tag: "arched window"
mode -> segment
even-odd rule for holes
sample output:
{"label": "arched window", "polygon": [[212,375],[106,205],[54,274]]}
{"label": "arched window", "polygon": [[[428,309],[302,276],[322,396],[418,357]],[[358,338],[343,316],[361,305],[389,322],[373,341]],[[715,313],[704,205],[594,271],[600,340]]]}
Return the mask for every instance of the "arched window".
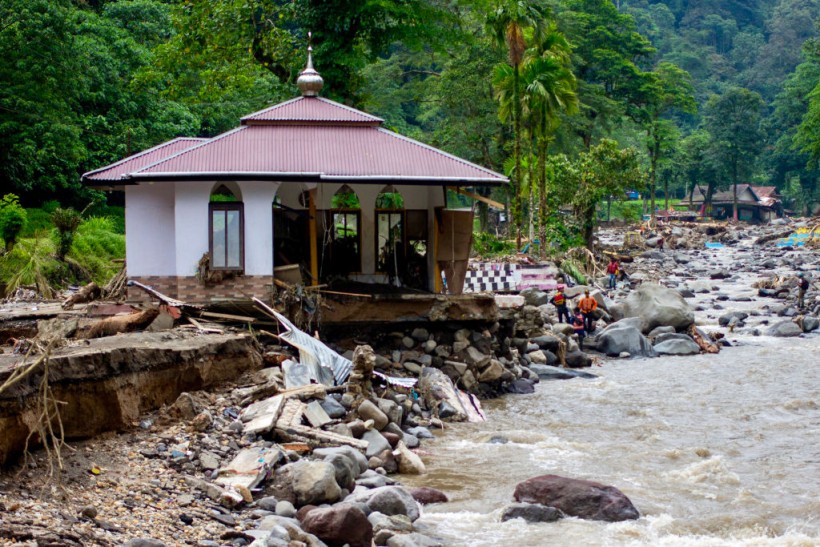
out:
{"label": "arched window", "polygon": [[244,270],[244,215],[243,204],[239,196],[226,185],[222,183],[211,192],[209,207],[209,239],[210,269],[215,270],[240,271]]}
{"label": "arched window", "polygon": [[347,185],[342,185],[331,199],[331,209],[318,216],[323,223],[319,242],[322,253],[321,276],[326,279],[333,276],[344,275],[361,271],[361,220],[360,201],[355,191]]}

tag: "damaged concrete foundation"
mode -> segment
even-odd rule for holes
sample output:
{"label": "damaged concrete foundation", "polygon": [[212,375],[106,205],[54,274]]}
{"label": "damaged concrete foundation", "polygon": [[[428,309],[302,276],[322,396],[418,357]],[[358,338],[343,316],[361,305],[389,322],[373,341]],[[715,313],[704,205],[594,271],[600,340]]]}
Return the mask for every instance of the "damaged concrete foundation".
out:
{"label": "damaged concrete foundation", "polygon": [[[67,438],[87,438],[105,431],[126,429],[133,426],[141,414],[173,402],[181,392],[200,390],[236,378],[246,371],[261,368],[262,360],[250,335],[203,335],[178,330],[158,333],[132,333],[92,340],[54,351],[50,357],[50,385],[56,400],[63,401],[61,416]],[[39,409],[34,405],[43,373],[39,369],[0,395],[0,466],[19,455],[38,419]],[[0,385],[8,378],[13,369],[22,365],[24,357],[20,355],[0,355]]]}

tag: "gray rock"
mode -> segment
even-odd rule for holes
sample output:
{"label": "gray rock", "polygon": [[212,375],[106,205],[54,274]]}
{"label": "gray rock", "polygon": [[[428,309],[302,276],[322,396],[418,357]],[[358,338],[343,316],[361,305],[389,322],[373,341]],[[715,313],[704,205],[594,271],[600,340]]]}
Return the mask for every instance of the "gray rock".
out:
{"label": "gray rock", "polygon": [[255,501],[255,505],[260,508],[266,511],[270,511],[275,512],[277,507],[278,501],[274,496],[267,496]]}
{"label": "gray rock", "polygon": [[566,362],[568,367],[573,368],[584,368],[592,366],[592,358],[576,348],[571,351],[568,351],[565,357]]}
{"label": "gray rock", "polygon": [[741,323],[748,318],[749,314],[744,312],[739,311],[735,311],[720,316],[718,320],[720,326],[725,326],[729,325],[732,320],[735,319],[737,323]]}
{"label": "gray rock", "polygon": [[596,378],[596,375],[573,369],[544,365],[532,365],[530,368],[542,379],[553,380],[579,378]]}
{"label": "gray rock", "polygon": [[443,547],[444,543],[416,532],[408,534],[398,534],[393,536],[388,539],[387,544],[388,547]]}
{"label": "gray rock", "polygon": [[420,515],[418,503],[415,501],[409,491],[402,487],[398,486],[386,486],[369,490],[355,491],[344,500],[347,502],[363,502],[373,511],[377,511],[386,515],[403,515],[409,518],[413,522],[418,519]]}
{"label": "gray rock", "polygon": [[694,323],[694,313],[691,307],[676,290],[652,284],[642,284],[638,289],[630,293],[623,302],[611,305],[611,315],[617,321],[624,318],[635,317],[641,318],[642,322],[641,333],[647,333],[659,326],[671,326],[678,330],[684,330]]}
{"label": "gray rock", "polygon": [[411,336],[412,338],[419,342],[427,341],[429,337],[429,333],[426,329],[422,328],[416,328],[412,331]]}
{"label": "gray rock", "polygon": [[206,470],[211,470],[218,469],[220,465],[220,461],[218,457],[214,454],[210,452],[206,451],[202,451],[199,455],[199,459],[201,467]]}
{"label": "gray rock", "polygon": [[335,419],[343,418],[346,414],[346,410],[342,404],[334,398],[328,397],[320,401],[320,404],[323,410],[327,413],[330,418]]}
{"label": "gray rock", "polygon": [[318,458],[326,458],[333,455],[343,455],[353,462],[357,471],[357,476],[368,470],[367,460],[361,452],[349,446],[340,446],[338,447],[318,448],[313,451],[313,455]]}
{"label": "gray rock", "polygon": [[811,316],[804,316],[803,321],[803,331],[808,333],[820,328],[820,321],[818,318]]}
{"label": "gray rock", "polygon": [[165,547],[165,544],[161,541],[151,538],[136,538],[128,541],[123,544],[124,547]]}
{"label": "gray rock", "polygon": [[367,430],[361,438],[369,443],[365,454],[368,459],[383,452],[391,449],[389,442],[377,430]]}
{"label": "gray rock", "polygon": [[792,321],[782,321],[773,325],[766,330],[766,335],[777,337],[793,337],[800,336],[804,331],[797,324]]}
{"label": "gray rock", "polygon": [[514,503],[505,507],[502,513],[501,522],[517,518],[521,518],[527,522],[553,522],[559,520],[564,515],[556,508],[534,503]]}
{"label": "gray rock", "polygon": [[675,333],[676,331],[674,327],[668,326],[659,326],[652,330],[647,336],[649,338],[655,338],[662,334]]}
{"label": "gray rock", "polygon": [[431,439],[435,438],[433,434],[426,428],[421,426],[412,427],[407,429],[406,432],[420,439]]}
{"label": "gray rock", "polygon": [[291,518],[295,517],[297,511],[294,505],[290,502],[286,500],[281,500],[276,503],[275,507],[275,511],[276,515],[280,517]]}
{"label": "gray rock", "polygon": [[609,326],[600,333],[597,337],[597,349],[609,356],[617,356],[622,352],[627,352],[634,356],[653,357],[657,355],[655,351],[647,338],[643,336],[639,330],[632,326],[618,322]]}
{"label": "gray rock", "polygon": [[403,441],[408,448],[416,448],[420,446],[420,442],[419,438],[415,436],[408,433],[403,433],[402,438]]}
{"label": "gray rock", "polygon": [[361,419],[366,421],[369,420],[373,420],[375,428],[380,431],[386,426],[389,421],[388,416],[376,405],[369,400],[364,400],[360,405],[358,409],[358,413]]}
{"label": "gray rock", "polygon": [[529,288],[520,292],[519,295],[524,298],[527,305],[534,306],[540,306],[549,303],[550,298],[549,294],[538,289],[534,288]]}
{"label": "gray rock", "polygon": [[[380,398],[376,400],[377,406],[387,417],[390,423],[401,425],[403,417],[403,412],[402,407],[397,404],[396,402],[389,399]],[[379,428],[380,430],[385,428]]]}
{"label": "gray rock", "polygon": [[276,486],[274,490],[278,496],[286,499],[287,495],[279,495],[279,491],[291,492],[296,505],[300,507],[309,504],[316,505],[327,502],[332,503],[338,500],[341,495],[341,489],[336,480],[336,468],[330,463],[323,461],[316,461],[301,460],[284,466],[276,470],[275,481]]}
{"label": "gray rock", "polygon": [[654,349],[658,354],[665,355],[695,355],[700,353],[700,347],[690,338],[672,338],[655,344]]}

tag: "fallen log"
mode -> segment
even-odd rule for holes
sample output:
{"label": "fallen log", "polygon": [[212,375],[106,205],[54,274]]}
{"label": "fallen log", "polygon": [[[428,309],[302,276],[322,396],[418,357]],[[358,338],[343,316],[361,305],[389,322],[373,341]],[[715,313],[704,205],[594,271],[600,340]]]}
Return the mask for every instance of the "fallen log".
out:
{"label": "fallen log", "polygon": [[101,296],[102,292],[100,288],[95,282],[91,282],[66,299],[62,304],[62,308],[66,310],[72,309],[75,304],[90,302],[97,299]]}
{"label": "fallen log", "polygon": [[714,354],[719,353],[720,349],[720,345],[716,343],[709,341],[708,336],[699,329],[693,323],[688,330],[689,334],[702,350],[707,353]]}
{"label": "fallen log", "polygon": [[83,333],[81,337],[88,339],[110,336],[120,333],[131,332],[147,328],[156,318],[159,314],[159,310],[155,308],[151,308],[143,311],[131,314],[105,318],[93,324]]}
{"label": "fallen log", "polygon": [[753,244],[758,245],[765,243],[775,240],[785,238],[794,233],[794,228],[789,228],[788,230],[782,231],[757,238]]}

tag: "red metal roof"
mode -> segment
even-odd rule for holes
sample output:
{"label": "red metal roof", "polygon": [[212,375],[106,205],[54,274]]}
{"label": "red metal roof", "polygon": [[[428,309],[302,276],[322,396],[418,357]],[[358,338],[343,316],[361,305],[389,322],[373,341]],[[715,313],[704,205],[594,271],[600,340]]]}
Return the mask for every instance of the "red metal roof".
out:
{"label": "red metal roof", "polygon": [[88,172],[82,175],[83,180],[108,181],[120,181],[122,176],[138,170],[207,140],[200,138],[179,137],[166,142],[102,168]]}
{"label": "red metal roof", "polygon": [[379,127],[368,126],[266,125],[241,127],[134,173],[133,178],[174,178],[179,175],[207,174],[212,175],[246,175],[250,177],[273,178],[280,176],[301,176],[318,180],[338,178],[356,179],[361,178],[382,178],[446,180],[486,180],[500,182],[506,179],[497,173]]}
{"label": "red metal roof", "polygon": [[382,119],[330,100],[318,97],[298,97],[246,116],[241,119],[242,124],[273,123],[292,123],[303,122],[326,123],[343,123],[377,125],[382,124]]}
{"label": "red metal roof", "polygon": [[212,180],[216,179],[239,180],[311,181],[342,180],[357,182],[379,182],[383,180],[412,184],[498,184],[508,180],[503,175],[380,127],[381,119],[329,100],[316,97],[298,97],[242,118],[242,126],[209,140],[188,139],[184,146],[175,140],[113,165],[84,175],[85,181],[116,180],[122,184],[137,183],[141,180]]}

